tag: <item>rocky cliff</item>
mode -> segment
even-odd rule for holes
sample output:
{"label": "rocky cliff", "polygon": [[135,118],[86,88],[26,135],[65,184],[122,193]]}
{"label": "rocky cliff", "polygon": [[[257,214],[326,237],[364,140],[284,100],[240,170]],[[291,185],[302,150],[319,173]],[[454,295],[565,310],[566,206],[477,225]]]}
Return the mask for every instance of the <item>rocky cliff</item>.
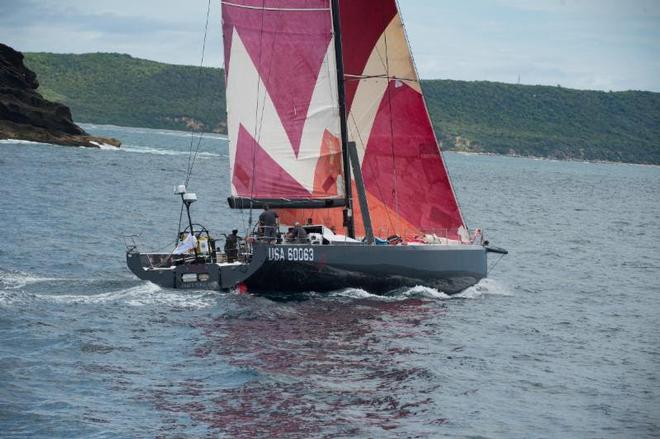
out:
{"label": "rocky cliff", "polygon": [[39,86],[36,74],[24,66],[22,54],[8,46],[0,43],[0,138],[18,139],[71,146],[99,147],[105,145],[120,146],[121,142],[116,139],[91,136],[73,122],[70,110],[67,106],[46,100],[36,91]]}

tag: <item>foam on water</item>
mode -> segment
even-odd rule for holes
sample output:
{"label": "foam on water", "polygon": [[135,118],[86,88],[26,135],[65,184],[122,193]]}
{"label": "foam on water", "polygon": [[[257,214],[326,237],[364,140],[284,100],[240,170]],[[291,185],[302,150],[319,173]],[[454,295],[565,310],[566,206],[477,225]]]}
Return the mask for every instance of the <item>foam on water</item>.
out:
{"label": "foam on water", "polygon": [[0,291],[5,290],[18,290],[25,287],[27,285],[45,282],[60,281],[66,281],[68,279],[47,277],[42,277],[19,271],[0,271]]}
{"label": "foam on water", "polygon": [[113,145],[100,142],[92,141],[89,142],[99,147],[99,149],[106,150],[119,150],[119,147]]}
{"label": "foam on water", "polygon": [[49,145],[49,144],[41,142],[30,141],[26,140],[12,139],[0,139],[0,144],[16,144],[37,145]]}
{"label": "foam on water", "polygon": [[44,294],[36,295],[37,298],[48,301],[69,304],[99,304],[122,303],[131,306],[146,306],[159,305],[178,308],[185,308],[198,309],[213,306],[215,301],[208,292],[185,291],[164,289],[157,285],[150,282],[146,282],[133,287],[105,293],[88,295],[52,295]]}
{"label": "foam on water", "polygon": [[[120,150],[133,153],[148,154],[168,156],[188,156],[190,151],[182,151],[150,147],[138,145],[124,145]],[[203,158],[220,157],[220,154],[213,153],[209,152],[199,152],[197,157]]]}
{"label": "foam on water", "polygon": [[402,291],[397,295],[403,298],[424,298],[444,300],[452,297],[434,288],[419,285]]}
{"label": "foam on water", "polygon": [[339,297],[355,299],[365,299],[365,298],[378,300],[382,300],[386,297],[372,294],[362,289],[356,288],[346,288],[346,289],[335,291],[329,294],[330,297]]}
{"label": "foam on water", "polygon": [[483,279],[475,285],[451,297],[455,298],[470,299],[475,299],[487,295],[491,295],[512,296],[513,294],[510,289],[506,286],[491,278]]}
{"label": "foam on water", "polygon": [[333,292],[328,295],[331,297],[338,297],[354,299],[369,299],[383,301],[399,301],[413,298],[420,299],[446,300],[451,299],[476,299],[486,295],[493,295],[512,296],[511,291],[505,286],[490,278],[485,278],[475,285],[457,294],[449,295],[434,288],[420,285],[395,291],[385,295],[380,295],[372,294],[362,289],[356,288],[349,288]]}
{"label": "foam on water", "polygon": [[17,291],[5,290],[0,290],[0,307],[13,307],[17,305],[21,305],[29,302],[34,300],[34,295],[28,294],[18,290]]}
{"label": "foam on water", "polygon": [[215,293],[207,291],[188,291],[164,289],[150,282],[145,282],[132,287],[96,294],[33,294],[30,290],[24,291],[26,287],[37,284],[59,284],[70,282],[80,282],[73,279],[42,277],[23,272],[8,272],[0,271],[0,305],[10,306],[38,301],[65,304],[105,304],[118,303],[133,306],[150,306],[159,305],[176,308],[200,309],[213,306],[216,302]]}
{"label": "foam on water", "polygon": [[[120,127],[115,125],[107,124],[98,125],[96,124],[88,124],[78,124],[82,127],[86,129],[119,129],[119,130],[136,134],[158,135],[162,135],[183,138],[190,138],[192,134],[188,131],[179,131],[159,129],[142,128],[132,127]],[[194,136],[197,140],[201,134],[204,140],[205,139],[226,140],[228,136],[220,134],[203,132],[205,133],[194,132]]]}
{"label": "foam on water", "polygon": [[389,302],[406,300],[411,298],[446,299],[452,297],[433,288],[422,286],[416,286],[414,287],[395,291],[385,295],[378,295],[370,293],[362,289],[356,288],[349,288],[333,292],[328,295],[331,297],[339,297],[353,299],[368,299]]}

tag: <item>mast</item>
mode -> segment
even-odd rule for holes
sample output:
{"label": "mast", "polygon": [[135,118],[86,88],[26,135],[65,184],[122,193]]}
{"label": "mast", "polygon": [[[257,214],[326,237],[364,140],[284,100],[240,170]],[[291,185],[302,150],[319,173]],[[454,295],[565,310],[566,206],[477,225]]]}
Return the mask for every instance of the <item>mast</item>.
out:
{"label": "mast", "polygon": [[370,217],[367,199],[366,198],[363,177],[359,162],[359,158],[358,156],[355,142],[348,142],[348,149],[349,155],[353,169],[353,174],[355,177],[356,189],[358,193],[358,197],[364,225],[366,242],[369,244],[374,244],[374,239],[373,230]]}
{"label": "mast", "polygon": [[344,221],[347,228],[349,237],[355,238],[355,228],[353,214],[352,194],[350,165],[348,149],[348,133],[346,111],[346,106],[344,76],[343,51],[341,37],[341,31],[339,7],[339,0],[331,0],[336,64],[337,76],[338,96],[341,142],[345,194],[346,200],[346,207],[344,210]]}
{"label": "mast", "polygon": [[[331,0],[334,38],[337,73],[338,95],[341,138],[344,182],[346,200],[345,219],[349,237],[355,238],[355,228],[353,212],[353,203],[351,177],[351,162],[349,150],[347,119],[345,88],[345,81],[341,32],[339,4],[339,0]],[[361,207],[361,211],[369,243],[373,243],[373,234],[371,228],[371,222],[367,204],[366,196],[363,183],[356,186]],[[359,172],[359,162],[352,163]],[[360,184],[361,182],[361,173],[357,172],[354,174],[360,174]],[[358,154],[354,154],[356,161]]]}

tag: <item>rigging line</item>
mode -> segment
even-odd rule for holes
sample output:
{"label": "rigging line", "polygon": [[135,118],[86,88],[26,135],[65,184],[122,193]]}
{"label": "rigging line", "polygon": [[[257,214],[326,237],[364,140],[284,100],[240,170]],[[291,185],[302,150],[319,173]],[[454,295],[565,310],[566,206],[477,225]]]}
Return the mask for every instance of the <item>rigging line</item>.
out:
{"label": "rigging line", "polygon": [[203,137],[204,133],[200,133],[195,151],[192,162],[191,166],[190,171],[186,180],[186,184],[187,186],[189,180],[192,173],[193,168],[196,162]]}
{"label": "rigging line", "polygon": [[[355,127],[355,131],[361,144],[364,145],[365,155],[367,146],[363,139],[356,120],[354,113],[351,111],[349,115],[353,121]],[[386,216],[392,230],[392,231],[396,231],[388,209],[385,209]],[[375,185],[381,200],[385,199],[382,192],[380,185],[377,179],[375,181]],[[370,161],[370,168],[373,172],[374,163]],[[364,159],[363,162],[364,165]]]}
{"label": "rigging line", "polygon": [[505,254],[502,254],[493,264],[493,265],[488,268],[488,271],[489,273],[492,272],[499,262],[504,258]]}
{"label": "rigging line", "polygon": [[[336,123],[335,127],[339,135],[338,139],[339,143],[339,148],[338,153],[341,160],[339,164],[341,172],[338,174],[337,185],[337,195],[340,196],[341,194],[339,190],[341,184],[343,191],[343,196],[345,200],[348,198],[348,194],[346,193],[344,172],[341,141],[341,117],[339,107],[339,87],[340,85],[337,78],[337,61],[334,50],[336,46],[335,47],[334,39],[341,38],[341,35],[337,35],[333,25],[332,34],[333,41],[331,41],[329,47],[332,47],[332,55],[330,50],[326,51],[325,65],[327,69],[329,95],[333,100],[333,109],[335,110],[336,118]],[[346,114],[348,115],[349,109],[346,107]],[[344,74],[344,83],[345,83],[346,74]],[[331,10],[330,15],[332,21],[332,12]],[[333,85],[337,86],[333,89]]]}
{"label": "rigging line", "polygon": [[176,235],[176,244],[178,245],[180,238],[181,226],[183,215],[184,204],[182,201],[181,205],[179,218]]}
{"label": "rigging line", "polygon": [[[364,148],[366,154],[367,143],[365,143],[360,132],[358,124],[354,113],[349,111],[349,116],[353,121],[354,126],[359,139]],[[390,214],[389,209],[385,209],[387,220],[392,231],[392,232],[396,233],[396,228]],[[381,200],[385,200],[383,193],[378,180],[375,180],[375,185]],[[383,63],[383,58],[377,45],[376,48],[376,52],[378,55],[383,66],[383,67],[387,67],[385,63]],[[349,75],[353,77],[352,80],[356,79],[359,81],[361,80],[360,75]],[[373,170],[374,165],[372,162],[369,168]],[[387,76],[385,75],[377,75],[380,76]]]}
{"label": "rigging line", "polygon": [[[195,94],[195,110],[193,114],[196,114],[198,110],[200,97],[201,79],[202,72],[205,55],[206,44],[208,32],[208,27],[210,15],[211,0],[208,0],[206,13],[205,26],[200,65],[198,69],[198,75]],[[195,160],[193,158],[191,161],[192,152],[194,141],[194,131],[191,127],[191,136],[186,174],[185,185],[188,186]],[[178,245],[179,239],[179,234],[183,217],[183,202],[181,206],[177,230],[177,237],[176,242]],[[195,154],[195,159],[202,139],[201,133]]]}
{"label": "rigging line", "polygon": [[[199,107],[202,73],[203,75],[203,66],[205,57],[205,53],[207,41],[209,20],[210,18],[211,0],[208,0],[205,23],[205,27],[200,64],[198,70],[198,75],[196,87],[196,96],[195,101],[194,114],[197,114]],[[191,127],[191,138],[188,161],[187,173],[185,182],[186,186],[188,185],[199,150],[204,133],[200,133],[199,139],[195,150],[194,157],[192,155],[194,140],[194,128]]]}
{"label": "rigging line", "polygon": [[386,87],[389,111],[390,115],[390,141],[393,171],[393,195],[398,224],[397,233],[400,237],[401,225],[401,217],[398,199],[397,182],[397,177],[396,158],[394,150],[394,134],[393,117],[394,117],[392,105],[391,89],[389,81],[390,76],[389,55],[387,32],[386,30],[383,34],[384,38],[385,54],[385,63],[386,73],[388,80]]}
{"label": "rigging line", "polygon": [[[265,113],[266,105],[266,100],[268,97],[268,90],[264,87],[264,93],[263,102],[261,108],[261,114],[257,123],[255,120],[255,125],[258,125],[258,132],[256,127],[255,129],[255,139],[259,145],[260,145],[263,128],[263,121]],[[275,57],[271,56],[267,71],[269,76],[264,79],[269,80],[270,74]],[[275,38],[271,43],[270,52],[274,53]]]}
{"label": "rigging line", "polygon": [[[268,91],[264,84],[263,99],[260,110],[261,113],[259,117],[255,117],[255,138],[257,145],[261,146],[261,142],[264,123],[263,122],[265,114],[266,105],[266,101],[269,96]],[[260,38],[260,65],[261,65],[263,50],[263,37],[264,31],[263,26],[265,14],[262,14],[262,24]],[[253,155],[253,181],[256,181],[255,173],[256,165],[256,148],[254,148]],[[271,56],[267,71],[268,76],[264,79],[269,79],[275,57]],[[274,53],[275,39],[271,39],[270,53]],[[252,209],[250,212],[250,222],[249,226],[252,227]],[[251,191],[251,199],[255,193]],[[257,113],[259,113],[259,106],[257,106]],[[256,97],[259,101],[259,92]],[[260,83],[264,81],[260,78]]]}
{"label": "rigging line", "polygon": [[[252,179],[250,187],[250,197],[249,222],[249,228],[252,228],[253,212],[253,205],[252,200],[254,197],[254,192],[256,181],[255,171],[256,167],[256,155],[257,145],[253,145],[252,152]],[[257,75],[257,90],[256,97],[255,120],[254,133],[256,138],[254,142],[258,142],[260,137],[259,120],[259,113],[261,86],[261,77],[259,73]],[[259,40],[259,66],[261,66],[263,54],[264,19],[265,14],[262,11],[261,18]],[[265,0],[262,0],[262,9],[265,9]],[[223,4],[234,5],[230,3],[223,2]],[[265,94],[264,96],[264,108],[265,106]]]}
{"label": "rigging line", "polygon": [[[440,147],[440,143],[438,141],[435,129],[432,129],[433,134],[439,154],[441,158],[442,165],[445,172],[452,192],[453,198],[456,204],[461,222],[464,228],[468,228],[465,221],[459,201],[457,197],[449,170],[446,165],[443,151]],[[405,25],[405,21],[399,4],[399,0],[393,0],[395,1],[400,18],[403,33],[409,53],[409,57],[413,67],[413,71],[416,77],[419,78],[419,72],[411,48],[410,40]],[[426,112],[427,117],[429,124],[433,127],[425,96],[422,92],[422,98]]]}
{"label": "rigging line", "polygon": [[[371,76],[367,75],[365,79],[383,79],[387,78],[386,91],[388,95],[388,99],[390,114],[390,122],[392,146],[393,166],[395,170],[394,162],[392,117],[392,111],[389,86],[389,80],[394,78],[389,76],[389,60],[387,42],[387,33],[386,30],[383,34],[385,46],[385,57],[381,52],[380,47],[376,43],[376,53],[382,65],[386,71],[384,75],[375,75]],[[392,230],[397,235],[398,231],[401,227],[401,219],[398,206],[398,196],[396,190],[396,176],[393,176],[394,180],[394,198],[398,219],[399,226],[395,227],[388,211],[388,221]],[[377,182],[376,185],[382,200],[384,200],[380,186]],[[352,80],[356,80],[355,76]]]}

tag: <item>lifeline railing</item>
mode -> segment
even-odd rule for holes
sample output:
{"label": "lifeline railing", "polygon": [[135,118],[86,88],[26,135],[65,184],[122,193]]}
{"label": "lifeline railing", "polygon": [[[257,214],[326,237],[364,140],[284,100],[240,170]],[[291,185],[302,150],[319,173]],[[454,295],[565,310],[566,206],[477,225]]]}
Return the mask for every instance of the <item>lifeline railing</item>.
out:
{"label": "lifeline railing", "polygon": [[[483,245],[484,241],[484,234],[481,228],[468,229],[462,228],[427,229],[422,234],[416,229],[406,229],[400,230],[400,233],[392,233],[386,230],[374,231],[377,239],[377,243],[388,243],[392,244],[405,243],[443,244],[446,245]],[[296,243],[286,241],[284,233],[280,234],[280,227],[274,226],[268,226],[256,225],[249,237],[258,242],[283,243]],[[305,227],[319,227],[318,223],[310,226],[302,226]],[[275,233],[266,233],[270,231]]]}

